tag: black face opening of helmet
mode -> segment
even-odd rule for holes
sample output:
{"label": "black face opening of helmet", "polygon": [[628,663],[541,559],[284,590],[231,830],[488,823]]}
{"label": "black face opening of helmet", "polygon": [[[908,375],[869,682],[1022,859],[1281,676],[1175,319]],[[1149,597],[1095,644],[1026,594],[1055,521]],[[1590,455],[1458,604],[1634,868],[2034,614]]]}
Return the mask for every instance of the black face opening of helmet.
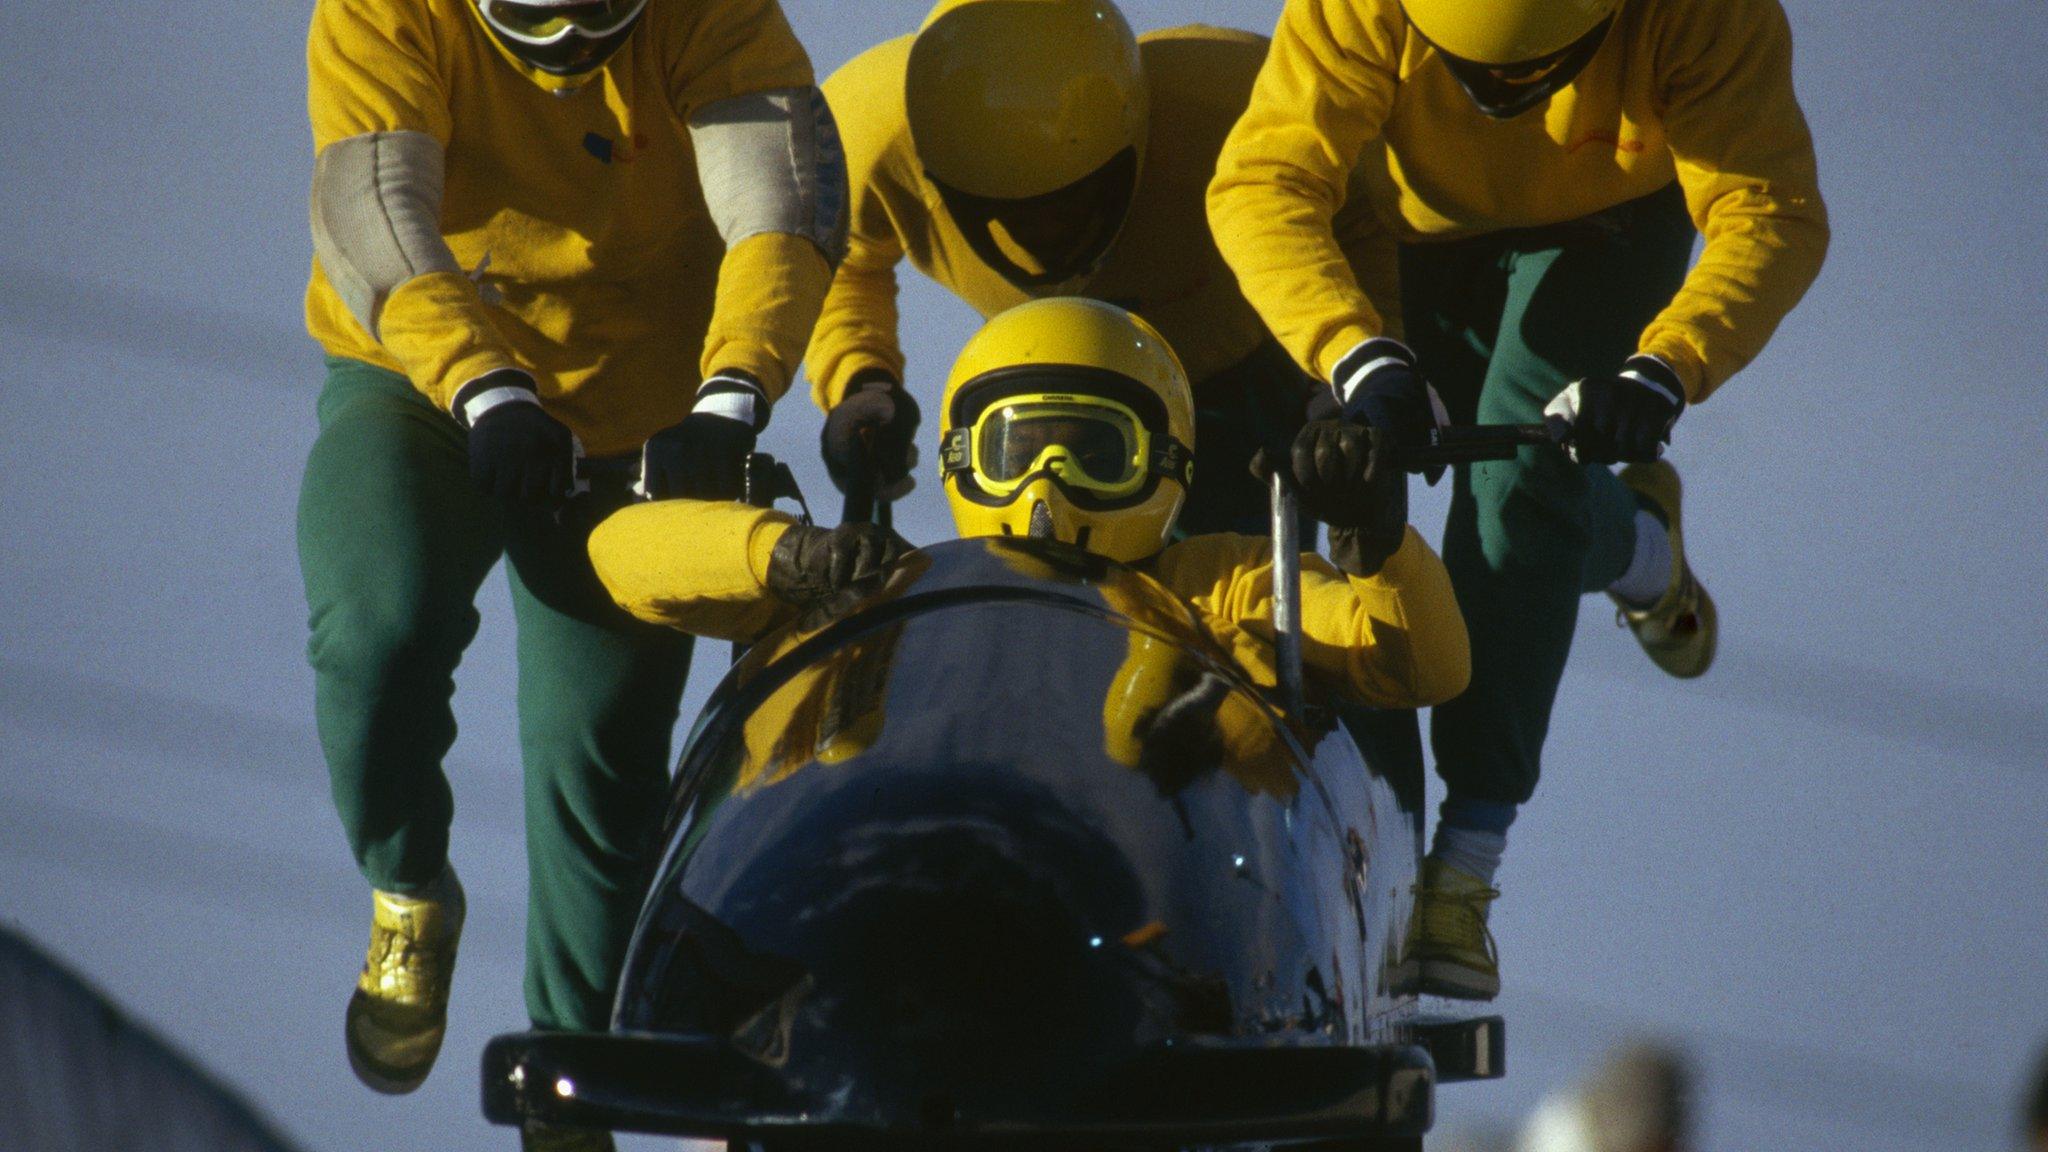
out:
{"label": "black face opening of helmet", "polygon": [[1022,200],[985,197],[959,191],[927,173],[974,253],[1013,286],[1037,296],[1089,277],[1099,268],[1122,229],[1134,197],[1138,168],[1138,150],[1128,147],[1098,169],[1067,187]]}
{"label": "black face opening of helmet", "polygon": [[543,72],[557,76],[573,76],[596,70],[626,42],[642,16],[647,0],[597,0],[569,5],[545,5],[506,0],[475,0],[488,28],[503,47],[518,59]]}
{"label": "black face opening of helmet", "polygon": [[1482,113],[1494,119],[1510,119],[1539,105],[1572,82],[1598,52],[1614,19],[1610,15],[1579,39],[1557,51],[1534,59],[1499,66],[1460,58],[1431,43],[1455,78]]}

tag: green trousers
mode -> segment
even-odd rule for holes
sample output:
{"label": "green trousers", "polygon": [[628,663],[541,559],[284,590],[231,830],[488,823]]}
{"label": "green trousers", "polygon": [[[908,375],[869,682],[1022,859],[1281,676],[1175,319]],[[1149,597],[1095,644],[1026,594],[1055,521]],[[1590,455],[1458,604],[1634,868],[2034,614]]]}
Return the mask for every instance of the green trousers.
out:
{"label": "green trousers", "polygon": [[[1636,502],[1608,467],[1576,464],[1554,449],[1527,447],[1513,460],[1457,468],[1442,552],[1471,633],[1473,679],[1465,694],[1433,711],[1431,738],[1440,773],[1452,797],[1518,805],[1533,795],[1556,691],[1569,654],[1581,594],[1603,589],[1625,571],[1634,550]],[[1461,241],[1403,246],[1400,265],[1408,340],[1456,423],[1538,423],[1544,406],[1574,379],[1618,371],[1652,318],[1671,301],[1685,277],[1695,233],[1676,183],[1659,192],[1572,224],[1494,234]]]}
{"label": "green trousers", "polygon": [[474,596],[498,558],[505,557],[518,628],[518,701],[529,871],[526,995],[533,1023],[542,1028],[606,1028],[618,970],[637,911],[665,800],[670,741],[692,650],[691,637],[637,622],[615,606],[591,570],[585,544],[597,508],[562,517],[513,507],[481,495],[470,480],[464,434],[401,376],[360,362],[331,358],[299,504],[298,544],[309,609],[318,727],[336,805],[357,863],[373,887],[403,893],[428,885],[446,865],[453,798],[441,764],[455,738],[453,672],[478,626]]}

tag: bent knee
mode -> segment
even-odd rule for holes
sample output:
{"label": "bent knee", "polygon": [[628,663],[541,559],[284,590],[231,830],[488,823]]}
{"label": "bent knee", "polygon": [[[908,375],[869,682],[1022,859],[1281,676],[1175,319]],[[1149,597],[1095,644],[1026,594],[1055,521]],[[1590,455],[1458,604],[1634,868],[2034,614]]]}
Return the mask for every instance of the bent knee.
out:
{"label": "bent knee", "polygon": [[1591,487],[1583,467],[1561,461],[1527,465],[1517,461],[1484,466],[1484,474],[1475,471],[1470,494],[1477,533],[1489,565],[1499,571],[1550,567],[1582,556],[1590,544]]}
{"label": "bent knee", "polygon": [[313,609],[308,655],[317,672],[359,681],[394,685],[449,677],[476,632],[479,617],[468,597],[400,587],[375,590],[359,589]]}

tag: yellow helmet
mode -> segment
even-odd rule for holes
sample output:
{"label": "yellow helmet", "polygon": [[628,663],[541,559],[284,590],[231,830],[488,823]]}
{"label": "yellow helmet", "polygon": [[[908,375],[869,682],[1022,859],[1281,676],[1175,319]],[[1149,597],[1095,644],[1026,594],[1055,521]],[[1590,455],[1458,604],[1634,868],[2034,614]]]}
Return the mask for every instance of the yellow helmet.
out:
{"label": "yellow helmet", "polygon": [[1477,64],[1503,66],[1523,64],[1563,52],[1594,31],[1615,12],[1621,0],[1401,0],[1409,21],[1424,38],[1445,53]]}
{"label": "yellow helmet", "polygon": [[1184,370],[1172,349],[1146,321],[1112,304],[1066,297],[1031,301],[998,315],[970,340],[953,367],[942,402],[940,474],[961,536],[1012,535],[1054,539],[1120,562],[1139,562],[1164,548],[1192,478],[1195,408]]}
{"label": "yellow helmet", "polygon": [[1112,0],[939,0],[911,47],[905,82],[907,119],[918,160],[978,257],[1018,287],[1037,296],[1072,292],[1099,266],[1129,214],[1150,124],[1148,87],[1136,38]]}

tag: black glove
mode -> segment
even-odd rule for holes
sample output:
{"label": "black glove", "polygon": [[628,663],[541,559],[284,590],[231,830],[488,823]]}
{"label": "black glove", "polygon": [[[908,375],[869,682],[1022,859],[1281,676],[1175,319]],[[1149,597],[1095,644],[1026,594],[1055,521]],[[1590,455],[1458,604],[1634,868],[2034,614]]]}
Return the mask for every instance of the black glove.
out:
{"label": "black glove", "polygon": [[870,523],[857,522],[826,529],[799,524],[791,526],[773,547],[766,575],[767,590],[786,603],[808,608],[847,594],[860,595],[879,584],[894,561],[909,549],[906,543],[892,532]]}
{"label": "black glove", "polygon": [[567,427],[547,414],[538,399],[531,376],[509,368],[491,373],[463,387],[451,408],[466,427],[471,476],[481,491],[494,497],[542,506],[566,498],[573,484],[576,452],[574,437]]}
{"label": "black glove", "polygon": [[[1356,576],[1371,576],[1400,546],[1405,536],[1408,509],[1407,474],[1399,469],[1380,466],[1385,433],[1348,419],[1317,419],[1305,424],[1292,443],[1287,460],[1305,509],[1331,527],[1331,560],[1342,570]],[[1270,483],[1269,453],[1263,450],[1253,458],[1253,473]]]}
{"label": "black glove", "polygon": [[643,447],[642,482],[649,499],[684,497],[715,500],[740,499],[744,493],[746,460],[756,447],[758,432],[767,423],[768,401],[758,383],[742,373],[728,372],[712,376],[700,389],[695,407],[681,422],[653,435]]}
{"label": "black glove", "polygon": [[[1444,421],[1441,403],[1417,367],[1413,353],[1398,341],[1383,336],[1365,342],[1344,357],[1333,373],[1332,386],[1341,401],[1346,417],[1378,427],[1397,447],[1420,448],[1431,446],[1433,433]],[[1435,484],[1445,470],[1440,464],[1425,471],[1427,483]]]}
{"label": "black glove", "polygon": [[1675,372],[1661,360],[1644,354],[1629,358],[1616,375],[1585,378],[1571,384],[1544,408],[1545,417],[1560,417],[1570,425],[1568,448],[1573,460],[1584,463],[1648,462],[1657,459],[1670,441],[1671,429],[1686,407],[1683,387]]}
{"label": "black glove", "polygon": [[916,464],[915,435],[922,418],[917,403],[896,379],[880,369],[868,369],[856,374],[847,395],[828,412],[821,436],[821,452],[831,480],[843,493],[871,467],[875,473],[870,479],[877,499],[895,500],[907,495],[914,483],[910,475]]}

